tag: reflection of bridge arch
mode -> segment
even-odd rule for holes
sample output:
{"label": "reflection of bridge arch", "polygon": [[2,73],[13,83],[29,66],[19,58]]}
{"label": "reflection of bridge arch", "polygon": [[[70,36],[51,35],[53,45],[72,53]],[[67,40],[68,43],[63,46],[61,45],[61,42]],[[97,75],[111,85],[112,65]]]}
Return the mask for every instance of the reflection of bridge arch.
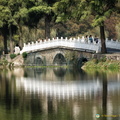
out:
{"label": "reflection of bridge arch", "polygon": [[53,63],[54,64],[61,65],[66,64],[66,60],[63,54],[62,53],[58,53],[54,56]]}
{"label": "reflection of bridge arch", "polygon": [[54,73],[57,77],[64,77],[64,76],[66,73],[66,69],[61,67],[59,68],[55,68],[53,69]]}

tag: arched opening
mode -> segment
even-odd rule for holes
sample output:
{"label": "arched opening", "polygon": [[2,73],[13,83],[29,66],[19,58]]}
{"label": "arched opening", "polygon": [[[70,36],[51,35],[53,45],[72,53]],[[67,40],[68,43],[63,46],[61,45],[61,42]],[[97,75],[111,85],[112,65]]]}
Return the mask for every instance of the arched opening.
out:
{"label": "arched opening", "polygon": [[53,64],[58,65],[66,65],[66,61],[64,56],[60,53],[58,53],[55,57],[53,61]]}
{"label": "arched opening", "polygon": [[35,58],[35,64],[38,65],[43,65],[43,61],[40,57],[36,57],[38,58]]}
{"label": "arched opening", "polygon": [[79,58],[78,61],[77,65],[78,67],[82,67],[84,64],[84,63],[88,61],[87,58],[81,57],[83,58]]}

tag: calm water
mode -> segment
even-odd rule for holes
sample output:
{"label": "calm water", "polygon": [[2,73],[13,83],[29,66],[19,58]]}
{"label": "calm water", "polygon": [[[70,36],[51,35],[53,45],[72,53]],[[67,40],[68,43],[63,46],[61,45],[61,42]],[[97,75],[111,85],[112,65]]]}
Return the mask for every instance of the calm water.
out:
{"label": "calm water", "polygon": [[[0,70],[0,120],[98,120],[120,120],[120,72],[103,71],[99,72],[90,70],[87,72],[80,70],[69,69],[63,68],[30,68],[22,69],[18,68],[11,71],[9,70]],[[96,118],[96,114],[100,114],[100,118]]]}

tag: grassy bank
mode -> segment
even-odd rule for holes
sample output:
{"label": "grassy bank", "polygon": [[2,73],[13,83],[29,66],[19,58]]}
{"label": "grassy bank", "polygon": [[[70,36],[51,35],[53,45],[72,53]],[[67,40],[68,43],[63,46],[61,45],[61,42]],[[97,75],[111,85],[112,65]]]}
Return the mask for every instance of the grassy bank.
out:
{"label": "grassy bank", "polygon": [[1,69],[5,68],[9,68],[7,67],[11,68],[15,65],[11,62],[6,61],[8,60],[2,59],[4,60],[0,60],[0,67]]}
{"label": "grassy bank", "polygon": [[85,63],[82,67],[82,69],[88,69],[92,68],[99,69],[120,69],[120,61],[112,61],[103,59],[99,60],[97,59],[93,59]]}

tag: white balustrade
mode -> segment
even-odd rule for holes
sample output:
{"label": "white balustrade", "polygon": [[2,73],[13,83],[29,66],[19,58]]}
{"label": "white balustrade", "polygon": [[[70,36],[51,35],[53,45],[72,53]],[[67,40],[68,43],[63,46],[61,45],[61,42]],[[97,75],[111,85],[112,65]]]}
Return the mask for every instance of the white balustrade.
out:
{"label": "white balustrade", "polygon": [[85,39],[83,35],[81,41],[82,42],[84,43],[85,41]]}
{"label": "white balustrade", "polygon": [[111,48],[120,50],[120,41],[119,43],[117,39],[117,41],[113,41],[113,39],[109,40],[106,41],[106,46],[107,48]]}
{"label": "white balustrade", "polygon": [[[59,40],[58,36],[56,39],[54,37],[51,41],[50,39],[42,41],[41,39],[40,42],[36,41],[35,44],[33,41],[30,45],[30,43],[26,44],[24,42],[24,46],[23,49],[19,52],[22,54],[24,52],[28,52],[26,53],[33,52],[39,50],[47,49],[51,48],[60,47],[64,47],[74,49],[81,49],[87,51],[85,50],[89,51],[93,51],[97,53],[100,52],[101,52],[101,43],[100,38],[98,42],[99,43],[92,42],[94,43],[90,43],[89,39],[88,42],[85,42],[85,38],[84,36],[81,38],[78,37],[77,39],[73,38],[72,40],[72,38],[68,39],[66,36],[65,40],[62,36]],[[120,51],[120,42],[111,40],[108,40],[106,37],[106,47],[108,48],[119,49]]]}

